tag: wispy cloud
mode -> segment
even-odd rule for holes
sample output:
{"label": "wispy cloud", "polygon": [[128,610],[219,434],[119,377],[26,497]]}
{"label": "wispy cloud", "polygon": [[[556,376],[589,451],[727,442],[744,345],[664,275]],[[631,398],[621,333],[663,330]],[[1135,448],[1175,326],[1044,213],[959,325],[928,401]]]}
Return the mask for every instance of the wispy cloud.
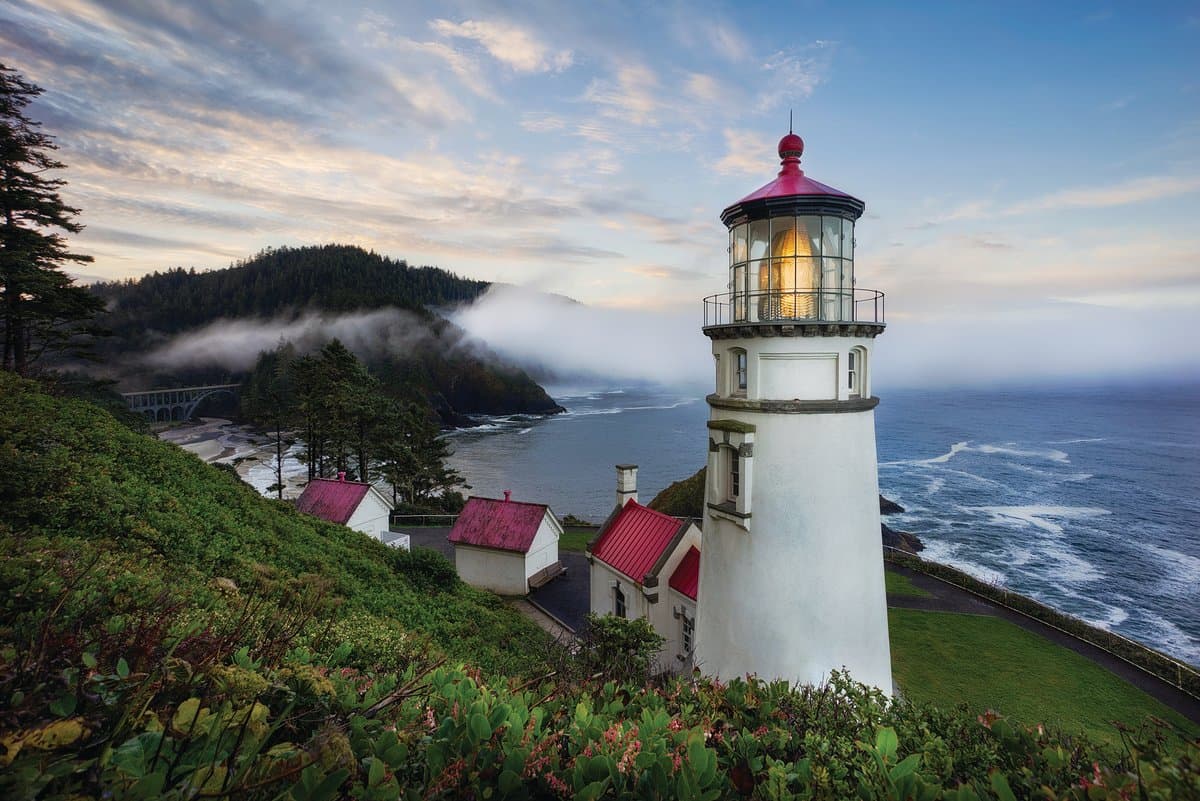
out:
{"label": "wispy cloud", "polygon": [[549,72],[560,72],[573,64],[574,58],[571,50],[554,50],[543,42],[533,31],[510,22],[503,21],[467,20],[457,23],[444,19],[436,19],[430,22],[430,27],[437,33],[446,37],[472,40],[478,43],[494,58],[517,72],[526,73]]}
{"label": "wispy cloud", "polygon": [[1200,190],[1200,175],[1189,176],[1159,175],[1132,179],[1115,184],[1069,189],[1011,205],[1000,212],[1004,215],[1017,215],[1037,212],[1084,208],[1099,208],[1120,206],[1169,198]]}
{"label": "wispy cloud", "polygon": [[584,99],[599,106],[603,115],[616,117],[636,126],[655,125],[658,121],[658,113],[664,105],[656,93],[660,83],[657,75],[648,67],[643,64],[626,64],[618,67],[612,79],[595,79],[584,92]]}
{"label": "wispy cloud", "polygon": [[756,131],[737,129],[724,129],[723,134],[725,142],[725,154],[714,164],[714,169],[721,174],[762,176],[764,172],[764,167],[773,152],[773,146],[767,137]]}
{"label": "wispy cloud", "polygon": [[768,88],[759,95],[757,105],[759,112],[769,111],[788,103],[803,100],[811,96],[817,87],[828,78],[837,44],[831,41],[817,41],[805,47],[775,52],[762,63],[762,70],[768,74],[764,83]]}

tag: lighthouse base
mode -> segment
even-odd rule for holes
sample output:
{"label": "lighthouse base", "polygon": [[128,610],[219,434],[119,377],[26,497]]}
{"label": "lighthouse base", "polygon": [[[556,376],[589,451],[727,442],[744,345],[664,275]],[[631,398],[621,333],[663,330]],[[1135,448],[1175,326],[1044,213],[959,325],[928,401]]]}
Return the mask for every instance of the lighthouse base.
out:
{"label": "lighthouse base", "polygon": [[[725,679],[751,674],[763,678],[815,684],[825,681],[832,670],[846,669],[853,679],[891,693],[892,681],[878,503],[878,484],[873,411],[852,407],[837,413],[785,413],[726,409],[714,403],[709,427],[710,447],[697,619],[695,663],[703,673]],[[743,495],[735,505],[730,501],[732,481]]]}

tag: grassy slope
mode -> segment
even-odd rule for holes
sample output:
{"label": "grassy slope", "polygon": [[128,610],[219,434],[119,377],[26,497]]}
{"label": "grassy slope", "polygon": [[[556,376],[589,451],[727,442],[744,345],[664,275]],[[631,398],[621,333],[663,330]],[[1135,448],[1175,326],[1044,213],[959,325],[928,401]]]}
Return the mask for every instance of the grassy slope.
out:
{"label": "grassy slope", "polygon": [[221,594],[213,591],[211,578],[227,577],[243,588],[255,586],[263,573],[286,577],[312,573],[329,582],[342,603],[337,626],[369,652],[372,642],[385,649],[409,632],[431,637],[435,648],[490,670],[519,673],[534,666],[544,634],[496,598],[450,579],[445,590],[429,584],[405,556],[359,533],[300,514],[288,505],[265,499],[228,472],[211,467],[181,449],[127,429],[98,408],[84,402],[52,398],[38,392],[33,385],[0,372],[0,534],[6,525],[21,536],[5,536],[6,556],[35,558],[38,548],[62,549],[82,560],[84,553],[103,554],[106,560],[126,556],[124,571],[146,577],[141,594],[163,591],[204,606],[221,607]]}
{"label": "grassy slope", "polygon": [[885,588],[888,595],[912,597],[932,597],[930,593],[914,585],[909,577],[885,569]]}
{"label": "grassy slope", "polygon": [[1167,720],[1195,737],[1200,735],[1200,728],[1141,691],[1083,657],[999,618],[951,613],[893,609],[889,610],[894,676],[904,693],[914,700],[946,706],[964,703],[972,710],[993,709],[1022,722],[1054,724],[1068,731],[1082,730],[1096,739],[1115,741],[1117,734],[1109,722],[1118,720],[1134,725],[1150,715]]}

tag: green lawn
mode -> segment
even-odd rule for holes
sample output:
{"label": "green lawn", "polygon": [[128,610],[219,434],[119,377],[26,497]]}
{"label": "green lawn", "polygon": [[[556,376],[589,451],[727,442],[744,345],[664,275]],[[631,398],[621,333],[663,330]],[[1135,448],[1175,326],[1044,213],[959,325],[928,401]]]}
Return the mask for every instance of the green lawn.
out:
{"label": "green lawn", "polygon": [[974,711],[994,710],[1027,724],[1043,723],[1086,733],[1100,740],[1115,742],[1119,739],[1110,721],[1138,724],[1149,714],[1167,720],[1195,737],[1200,735],[1200,727],[1082,656],[996,617],[901,609],[889,609],[889,617],[894,677],[902,692],[917,702],[931,702],[943,707],[964,703]]}
{"label": "green lawn", "polygon": [[598,529],[591,527],[565,527],[564,532],[559,541],[559,551],[572,551],[581,552],[585,550],[588,543],[596,536]]}
{"label": "green lawn", "polygon": [[909,577],[885,569],[885,581],[886,593],[890,595],[914,597],[932,597],[932,594],[914,585]]}

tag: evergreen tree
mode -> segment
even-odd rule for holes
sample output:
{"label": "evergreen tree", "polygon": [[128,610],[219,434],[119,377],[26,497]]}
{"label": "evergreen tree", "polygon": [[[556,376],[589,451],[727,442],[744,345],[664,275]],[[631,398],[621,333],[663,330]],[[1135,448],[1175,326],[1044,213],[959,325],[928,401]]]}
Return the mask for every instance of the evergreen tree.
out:
{"label": "evergreen tree", "polygon": [[283,460],[286,440],[284,430],[293,422],[296,412],[295,391],[291,364],[296,360],[295,348],[291,344],[282,342],[275,352],[261,354],[253,372],[247,379],[243,388],[241,406],[245,415],[274,431],[275,445],[275,463],[276,483],[269,489],[276,491],[278,499],[283,500]]}
{"label": "evergreen tree", "polygon": [[66,205],[58,194],[66,181],[45,176],[45,172],[66,167],[51,155],[57,148],[52,137],[40,131],[40,124],[26,116],[25,107],[44,90],[23,79],[16,71],[0,64],[0,213],[0,326],[3,330],[2,369],[25,374],[44,352],[68,349],[83,325],[103,307],[102,301],[75,283],[61,270],[65,262],[91,262],[91,256],[70,252],[61,232],[78,233],[83,227],[73,220],[80,210]]}

